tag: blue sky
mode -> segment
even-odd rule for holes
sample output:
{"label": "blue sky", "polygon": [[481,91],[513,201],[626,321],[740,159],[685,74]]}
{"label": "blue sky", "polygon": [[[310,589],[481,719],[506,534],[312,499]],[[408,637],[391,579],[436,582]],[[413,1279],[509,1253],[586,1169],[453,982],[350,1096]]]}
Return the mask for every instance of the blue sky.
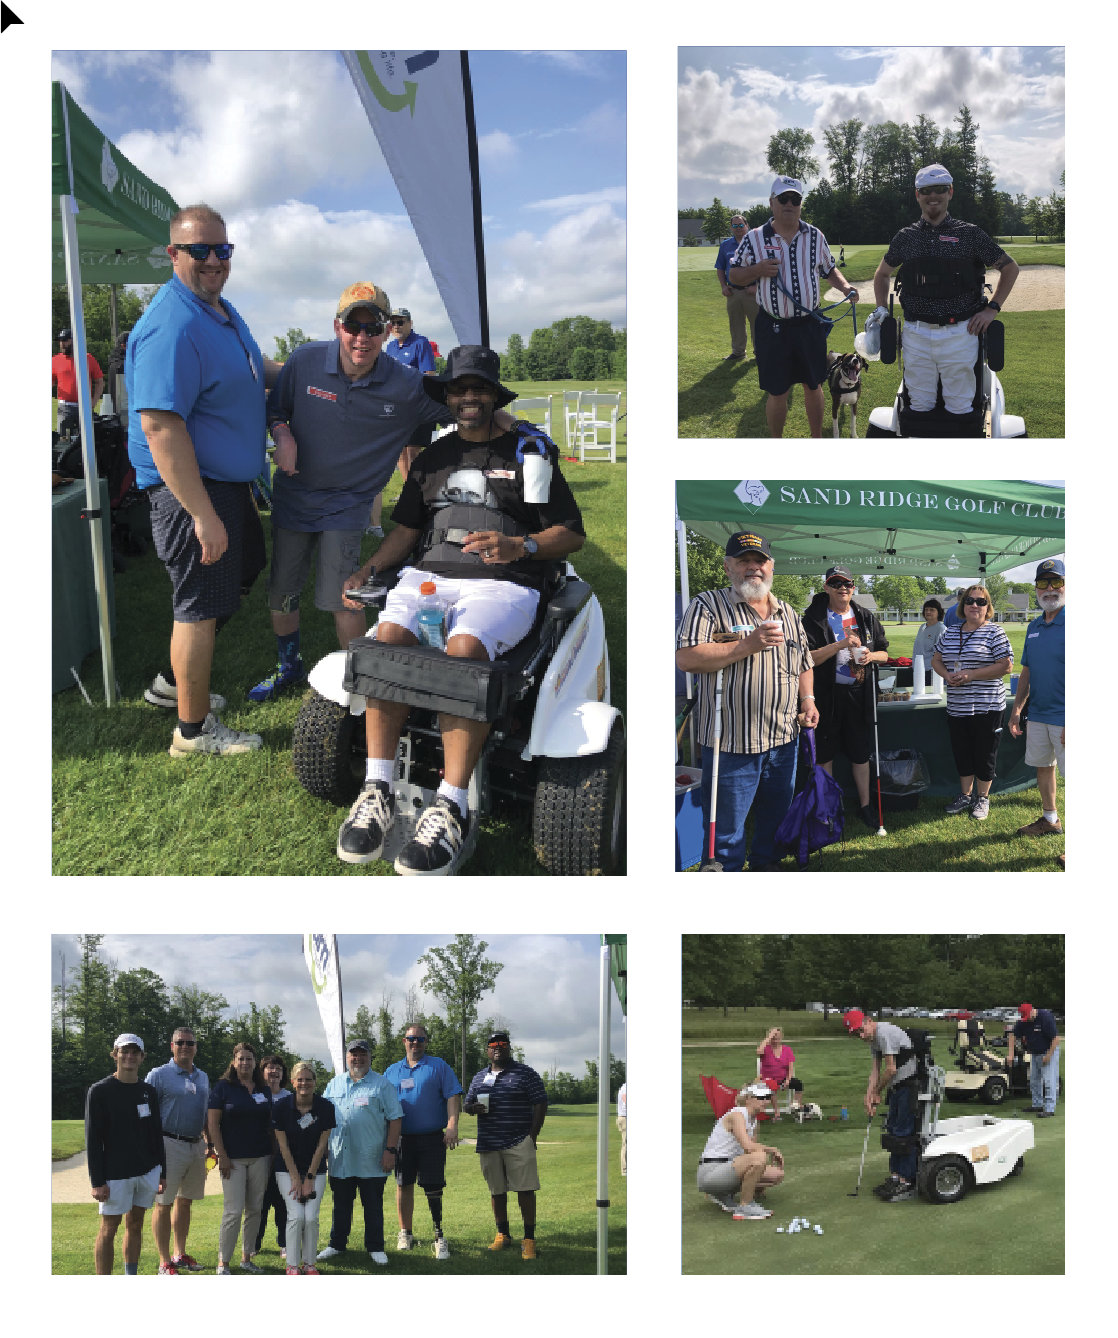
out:
{"label": "blue sky", "polygon": [[678,57],[678,207],[707,206],[716,195],[733,208],[746,208],[767,199],[772,178],[765,156],[770,136],[782,128],[801,127],[813,132],[821,176],[827,173],[822,131],[825,126],[856,117],[866,124],[914,122],[922,111],[941,128],[957,129],[952,119],[965,103],[979,126],[978,144],[992,164],[1000,189],[1033,196],[1057,189],[1064,164],[1064,48],[753,47],[680,47]]}
{"label": "blue sky", "polygon": [[[598,1043],[599,938],[594,935],[477,935],[488,944],[487,959],[505,964],[492,991],[481,999],[480,1016],[499,1016],[517,1045],[525,1047],[525,1062],[542,1072],[553,1063],[581,1078],[585,1060],[596,1058]],[[234,1011],[246,1011],[249,1003],[282,1006],[288,1046],[302,1057],[331,1062],[302,950],[301,935],[106,935],[100,953],[122,970],[146,967],[161,976],[167,986],[192,983],[225,996]],[[351,1020],[362,1001],[375,1012],[385,992],[392,994],[391,1008],[396,1022],[402,1022],[405,993],[413,984],[417,989],[426,969],[417,961],[426,950],[453,942],[454,935],[338,935],[346,1019]],[[51,986],[61,983],[61,951],[70,969],[80,960],[75,935],[51,935]],[[626,1054],[625,1022],[615,994],[611,1010],[611,1051],[620,1058]],[[420,994],[421,1007],[436,1014],[443,1011],[435,998]]]}
{"label": "blue sky", "polygon": [[[338,51],[58,52],[52,58],[52,78],[61,79],[92,120],[148,175],[167,188],[181,205],[204,199],[226,216],[231,240],[257,238],[237,251],[226,291],[266,353],[274,353],[273,337],[296,325],[313,337],[332,337],[330,322],[341,289],[359,278],[371,278],[412,311],[416,330],[434,338],[444,352],[457,342],[371,128]],[[561,317],[582,314],[625,326],[625,143],[626,59],[623,51],[470,51],[489,281],[491,343],[502,350],[512,330],[524,335]]]}

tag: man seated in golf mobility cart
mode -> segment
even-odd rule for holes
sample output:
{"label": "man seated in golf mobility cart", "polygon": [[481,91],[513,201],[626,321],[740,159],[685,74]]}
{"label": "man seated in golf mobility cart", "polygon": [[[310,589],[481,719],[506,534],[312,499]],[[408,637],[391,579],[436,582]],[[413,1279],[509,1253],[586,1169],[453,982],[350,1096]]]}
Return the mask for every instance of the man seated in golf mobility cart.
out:
{"label": "man seated in golf mobility cart", "polygon": [[734,1107],[716,1120],[703,1152],[697,1172],[697,1187],[710,1200],[726,1211],[733,1213],[734,1220],[765,1220],[773,1213],[756,1201],[756,1195],[784,1180],[784,1159],[779,1149],[757,1142],[758,1118],[772,1092],[764,1081],[759,1080],[740,1089]]}
{"label": "man seated in golf mobility cart", "polygon": [[[516,397],[499,382],[499,355],[480,345],[452,349],[443,375],[424,377],[425,393],[448,407],[458,430],[433,442],[414,462],[394,510],[395,527],[371,559],[344,584],[350,607],[362,607],[352,593],[407,560],[387,598],[376,628],[376,642],[399,647],[417,646],[426,611],[438,600],[446,619],[425,644],[443,643],[447,657],[493,662],[528,635],[535,623],[541,595],[554,580],[559,562],[582,547],[585,536],[580,511],[559,468],[557,447],[539,433],[527,439],[494,426],[494,413]],[[471,822],[467,788],[490,729],[490,722],[439,711],[443,750],[443,778],[432,805],[421,814],[412,840],[401,851],[394,866],[401,875],[442,876],[454,873],[462,858]],[[393,776],[398,747],[410,706],[393,693],[392,699],[366,698],[366,781],[338,835],[337,854],[346,863],[367,863],[380,858],[396,815]]]}

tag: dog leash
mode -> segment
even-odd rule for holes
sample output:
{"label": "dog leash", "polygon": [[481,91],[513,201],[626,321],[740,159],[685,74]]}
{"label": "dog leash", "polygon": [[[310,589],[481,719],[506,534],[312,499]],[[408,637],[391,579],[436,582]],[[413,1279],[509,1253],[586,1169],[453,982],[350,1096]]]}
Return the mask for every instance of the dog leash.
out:
{"label": "dog leash", "polygon": [[776,282],[777,289],[792,302],[793,306],[821,323],[829,330],[846,318],[846,312],[840,318],[834,319],[827,318],[823,313],[841,306],[848,307],[854,326],[855,336],[858,331],[856,315],[856,303],[851,302],[846,297],[829,306],[815,309],[809,309],[803,306],[792,294],[788,292],[777,277]]}

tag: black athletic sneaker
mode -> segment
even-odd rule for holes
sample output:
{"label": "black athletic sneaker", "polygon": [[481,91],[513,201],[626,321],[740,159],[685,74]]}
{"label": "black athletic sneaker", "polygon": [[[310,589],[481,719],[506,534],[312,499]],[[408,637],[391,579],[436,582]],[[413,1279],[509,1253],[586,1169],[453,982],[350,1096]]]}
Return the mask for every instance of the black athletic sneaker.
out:
{"label": "black athletic sneaker", "polygon": [[384,848],[385,839],[395,817],[395,801],[389,785],[382,781],[366,781],[346,820],[340,828],[336,850],[339,860],[352,863],[368,863],[380,858]]}
{"label": "black athletic sneaker", "polygon": [[881,1196],[884,1202],[894,1203],[916,1198],[916,1188],[914,1184],[898,1180],[890,1191]]}
{"label": "black athletic sneaker", "polygon": [[859,815],[865,826],[875,832],[878,830],[879,824],[877,816],[873,811],[870,805],[868,804],[859,808]]}
{"label": "black athletic sneaker", "polygon": [[899,1177],[890,1176],[890,1178],[877,1186],[873,1187],[872,1192],[879,1197],[890,1197],[899,1182]]}
{"label": "black athletic sneaker", "polygon": [[944,810],[945,816],[951,816],[958,815],[965,812],[968,814],[973,806],[975,797],[973,793],[966,795],[960,794],[947,805]]}
{"label": "black athletic sneaker", "polygon": [[401,852],[395,862],[396,872],[403,876],[446,876],[455,872],[469,831],[470,818],[462,815],[456,803],[446,795],[437,794],[433,805],[425,810],[417,824],[415,837]]}

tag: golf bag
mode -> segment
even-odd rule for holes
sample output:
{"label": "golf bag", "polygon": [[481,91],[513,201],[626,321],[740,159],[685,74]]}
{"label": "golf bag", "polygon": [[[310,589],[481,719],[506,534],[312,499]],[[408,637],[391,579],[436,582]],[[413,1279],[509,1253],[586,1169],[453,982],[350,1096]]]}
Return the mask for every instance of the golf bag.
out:
{"label": "golf bag", "polygon": [[843,796],[841,787],[816,761],[814,730],[809,728],[800,732],[800,765],[810,772],[806,787],[797,794],[775,833],[775,858],[780,859],[789,854],[795,855],[800,868],[805,869],[811,852],[843,840],[844,830]]}

